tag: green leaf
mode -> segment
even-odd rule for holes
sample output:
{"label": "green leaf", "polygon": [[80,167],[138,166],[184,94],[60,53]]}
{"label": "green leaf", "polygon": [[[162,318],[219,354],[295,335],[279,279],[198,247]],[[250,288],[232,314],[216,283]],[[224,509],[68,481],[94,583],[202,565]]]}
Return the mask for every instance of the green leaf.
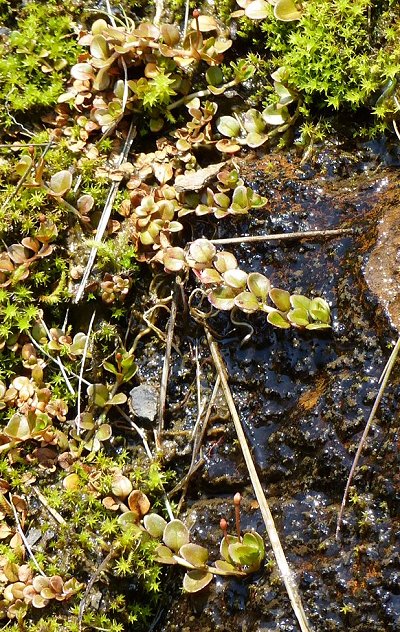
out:
{"label": "green leaf", "polygon": [[229,545],[229,553],[230,557],[234,563],[241,566],[252,567],[259,565],[260,561],[260,555],[258,549],[252,546],[247,546],[243,543],[237,542]]}
{"label": "green leaf", "polygon": [[294,98],[293,94],[292,93],[286,86],[279,82],[275,82],[274,87],[275,91],[279,97],[279,103],[282,105],[287,105],[293,102]]}
{"label": "green leaf", "polygon": [[206,80],[208,85],[215,86],[219,86],[223,81],[223,74],[221,68],[218,66],[212,66],[207,69],[206,74]]}
{"label": "green leaf", "polygon": [[240,269],[231,269],[223,273],[223,278],[226,284],[230,287],[235,289],[239,289],[245,287],[247,280],[248,274]]}
{"label": "green leaf", "polygon": [[268,134],[264,134],[254,131],[248,133],[245,140],[247,145],[251,148],[256,148],[260,146],[267,141],[268,137]]}
{"label": "green leaf", "polygon": [[239,186],[235,188],[232,199],[232,207],[238,207],[247,211],[248,207],[249,207],[248,202],[247,188],[244,186]]}
{"label": "green leaf", "polygon": [[239,542],[239,540],[237,536],[229,535],[229,538],[223,537],[220,544],[220,553],[221,557],[225,559],[228,563],[232,561],[229,554],[229,546],[234,543]]}
{"label": "green leaf", "polygon": [[220,310],[231,310],[234,306],[234,301],[236,294],[232,288],[228,287],[221,286],[212,291],[208,296],[209,302],[215,307]]}
{"label": "green leaf", "polygon": [[104,361],[103,364],[103,368],[107,371],[112,373],[116,375],[119,375],[118,369],[111,363],[107,361]]}
{"label": "green leaf", "polygon": [[128,512],[123,513],[119,516],[117,520],[119,525],[121,526],[123,530],[127,530],[131,528],[137,524],[140,518],[139,514],[135,513],[137,512],[128,511]]}
{"label": "green leaf", "polygon": [[243,544],[256,548],[261,556],[261,559],[263,559],[265,554],[265,547],[263,538],[256,532],[246,532],[243,537]]}
{"label": "green leaf", "polygon": [[222,282],[222,278],[220,274],[213,268],[204,268],[204,269],[198,272],[199,277],[202,283],[206,284],[218,284]]}
{"label": "green leaf", "polygon": [[31,426],[26,416],[19,413],[15,413],[11,418],[4,429],[4,433],[9,437],[21,440],[26,440],[30,438],[32,430]]}
{"label": "green leaf", "polygon": [[197,263],[208,263],[212,260],[216,253],[216,248],[209,240],[203,239],[196,240],[190,245],[189,252],[190,257]]}
{"label": "green leaf", "polygon": [[186,573],[185,574],[183,582],[183,588],[186,592],[190,593],[194,593],[198,592],[207,586],[211,581],[213,577],[212,573],[207,571],[197,570],[191,570]]}
{"label": "green leaf", "polygon": [[246,17],[253,20],[259,20],[264,19],[270,15],[271,8],[269,3],[264,0],[255,0],[246,7],[245,12]]}
{"label": "green leaf", "polygon": [[108,58],[109,54],[109,48],[106,40],[104,36],[100,34],[94,36],[90,45],[90,52],[93,57],[104,60]]}
{"label": "green leaf", "polygon": [[122,361],[121,366],[123,377],[123,382],[129,382],[136,373],[138,369],[138,367],[132,357],[127,357],[129,358],[126,358]]}
{"label": "green leaf", "polygon": [[256,297],[252,293],[247,291],[244,291],[238,294],[234,300],[235,305],[245,313],[253,313],[259,310],[260,306]]}
{"label": "green leaf", "polygon": [[319,297],[311,301],[309,308],[309,312],[313,320],[319,321],[323,323],[330,323],[330,309],[328,303],[322,298]]}
{"label": "green leaf", "polygon": [[300,11],[297,8],[293,0],[277,0],[274,9],[274,14],[277,19],[281,21],[289,21],[300,20],[302,15]]}
{"label": "green leaf", "polygon": [[332,327],[328,324],[324,323],[311,323],[306,326],[306,329],[310,330],[329,329]]}
{"label": "green leaf", "polygon": [[240,135],[240,125],[236,118],[229,116],[221,116],[217,121],[217,128],[220,133],[230,138],[234,138]]}
{"label": "green leaf", "polygon": [[214,266],[221,274],[227,271],[227,270],[231,270],[237,268],[238,264],[236,259],[233,254],[227,251],[219,251],[216,255],[214,262]]}
{"label": "green leaf", "polygon": [[103,424],[102,423],[96,432],[96,437],[100,442],[105,441],[109,439],[112,435],[112,429],[110,425],[108,424]]}
{"label": "green leaf", "polygon": [[157,514],[153,513],[146,515],[143,520],[144,526],[145,528],[151,536],[157,538],[161,538],[163,534],[165,528],[167,524],[166,520]]}
{"label": "green leaf", "polygon": [[182,521],[175,519],[167,524],[164,530],[163,534],[163,538],[164,544],[175,552],[178,552],[181,547],[189,542],[189,531]]}
{"label": "green leaf", "polygon": [[159,545],[156,549],[155,554],[156,558],[155,558],[157,562],[161,563],[170,564],[177,564],[177,562],[174,558],[173,556],[173,552],[167,547],[163,545]]}
{"label": "green leaf", "polygon": [[189,543],[182,546],[179,551],[179,555],[185,560],[197,568],[205,566],[207,564],[208,556],[208,552],[206,548],[202,546],[193,543]]}
{"label": "green leaf", "polygon": [[15,171],[20,177],[25,176],[25,175],[31,168],[33,164],[32,158],[28,155],[23,155],[20,159],[15,167]]}
{"label": "green leaf", "polygon": [[311,300],[307,297],[303,295],[295,294],[294,294],[290,296],[290,303],[292,307],[292,308],[296,309],[297,308],[302,308],[308,311],[311,304]]}
{"label": "green leaf", "polygon": [[110,405],[120,405],[126,403],[127,399],[127,398],[126,394],[122,393],[116,393],[112,398],[108,400],[107,404]]}
{"label": "green leaf", "polygon": [[269,313],[267,317],[267,321],[272,325],[278,328],[286,329],[290,327],[290,323],[285,319],[284,315],[279,312],[278,310],[274,310]]}
{"label": "green leaf", "polygon": [[309,323],[308,314],[307,310],[301,308],[297,308],[288,312],[287,316],[289,321],[293,324],[300,327],[306,327]]}
{"label": "green leaf", "polygon": [[72,176],[71,171],[63,170],[58,172],[52,176],[49,183],[49,187],[53,195],[58,197],[62,197],[71,187],[72,183]]}
{"label": "green leaf", "polygon": [[87,392],[89,397],[93,402],[96,406],[103,407],[108,403],[109,397],[109,392],[106,386],[100,383],[95,383],[97,384],[92,384],[88,387]]}
{"label": "green leaf", "polygon": [[278,104],[271,104],[264,109],[262,115],[267,124],[274,126],[278,126],[284,124],[289,117],[289,113],[287,108]]}
{"label": "green leaf", "polygon": [[282,290],[278,288],[270,288],[269,295],[271,299],[278,309],[279,310],[285,312],[289,310],[291,306],[290,303],[290,294],[286,290]]}
{"label": "green leaf", "polygon": [[271,287],[269,279],[263,275],[259,273],[251,273],[248,275],[247,284],[249,289],[251,293],[255,295],[257,299],[264,303],[267,299],[268,293]]}
{"label": "green leaf", "polygon": [[254,108],[250,108],[244,115],[243,120],[243,125],[245,129],[248,133],[252,132],[261,133],[265,130],[266,124],[260,112]]}
{"label": "green leaf", "polygon": [[230,573],[235,574],[237,571],[236,567],[228,562],[224,560],[216,560],[214,564],[216,568],[227,572],[232,572]]}

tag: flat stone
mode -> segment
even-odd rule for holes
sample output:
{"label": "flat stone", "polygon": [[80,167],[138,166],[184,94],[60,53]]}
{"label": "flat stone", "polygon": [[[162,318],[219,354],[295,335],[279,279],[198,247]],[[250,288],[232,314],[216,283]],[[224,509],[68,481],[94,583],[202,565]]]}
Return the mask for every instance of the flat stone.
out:
{"label": "flat stone", "polygon": [[131,389],[130,393],[129,404],[131,412],[137,419],[140,423],[153,425],[156,419],[158,410],[158,389],[151,385],[142,384]]}

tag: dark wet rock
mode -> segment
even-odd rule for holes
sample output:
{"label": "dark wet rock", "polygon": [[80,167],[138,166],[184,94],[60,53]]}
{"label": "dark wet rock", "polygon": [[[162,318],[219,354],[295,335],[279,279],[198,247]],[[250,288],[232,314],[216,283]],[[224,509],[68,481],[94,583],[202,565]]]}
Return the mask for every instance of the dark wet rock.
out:
{"label": "dark wet rock", "polygon": [[129,394],[129,406],[132,413],[137,419],[137,423],[142,423],[146,425],[153,425],[156,419],[158,410],[158,401],[159,397],[158,393],[158,389],[151,385],[142,384],[136,387],[132,388]]}
{"label": "dark wet rock", "polygon": [[400,216],[397,202],[400,190],[400,183],[392,183],[390,187],[386,186],[386,191],[381,202],[382,216],[378,225],[378,231],[377,242],[370,254],[365,269],[365,278],[371,290],[378,298],[387,313],[391,323],[400,332]]}
{"label": "dark wet rock", "polygon": [[[261,313],[247,317],[255,331],[249,344],[239,346],[245,331],[234,329],[226,313],[212,320],[212,326],[221,335],[220,348],[227,367],[232,392],[287,558],[297,577],[308,616],[315,632],[397,632],[400,626],[399,567],[400,460],[397,403],[400,397],[399,369],[394,371],[363,452],[344,517],[340,541],[334,540],[337,515],[350,467],[378,388],[378,378],[388,358],[395,335],[386,313],[387,307],[366,279],[364,267],[379,238],[379,222],[385,212],[396,213],[400,178],[396,169],[378,168],[371,149],[345,153],[338,147],[324,150],[309,168],[294,155],[272,154],[258,161],[250,160],[241,167],[247,183],[270,200],[266,209],[242,218],[201,226],[205,236],[219,237],[347,226],[354,228],[354,234],[322,240],[243,244],[231,248],[244,270],[265,273],[275,285],[295,292],[325,297],[332,307],[333,330],[316,336],[305,332],[272,330]],[[217,579],[200,601],[181,595],[173,600],[156,632],[212,630],[258,632],[299,631],[274,565],[267,565],[245,582],[242,591],[231,580]],[[226,498],[238,490],[244,493],[243,526],[266,534],[248,482],[248,476],[230,421],[220,422],[226,425],[225,434],[217,441],[206,435],[203,451],[204,462],[188,489],[187,506],[193,540],[216,552],[220,536],[218,525],[222,513],[233,526],[233,510]],[[195,377],[193,361],[183,353],[172,373],[169,397],[174,406],[183,399]],[[203,388],[210,391],[215,380],[206,346],[201,344],[202,332],[190,331],[200,342]],[[166,411],[171,428],[192,427],[197,413],[192,403],[177,415]],[[183,476],[191,460],[177,457]],[[178,324],[181,345],[185,344],[184,328]]]}

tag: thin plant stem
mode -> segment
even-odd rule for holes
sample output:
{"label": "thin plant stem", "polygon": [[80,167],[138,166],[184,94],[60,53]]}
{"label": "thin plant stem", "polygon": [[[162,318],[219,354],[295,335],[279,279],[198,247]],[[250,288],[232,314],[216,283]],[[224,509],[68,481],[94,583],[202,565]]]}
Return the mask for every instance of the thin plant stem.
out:
{"label": "thin plant stem", "polygon": [[336,534],[336,539],[340,538],[339,537],[344,511],[346,505],[350,487],[356,470],[358,466],[359,460],[366,440],[373,421],[387,385],[391,373],[397,358],[400,348],[400,335],[386,364],[379,381],[380,383],[380,387],[359,443],[347,481],[337,521]]}
{"label": "thin plant stem", "polygon": [[312,629],[307,619],[302,603],[301,597],[295,579],[286,559],[275,524],[257,473],[245,435],[236,408],[226,375],[226,367],[217,345],[209,331],[205,328],[206,335],[214,363],[221,381],[221,385],[232,418],[248,471],[260,509],[275,558],[294,612],[300,626],[301,632],[311,632]]}

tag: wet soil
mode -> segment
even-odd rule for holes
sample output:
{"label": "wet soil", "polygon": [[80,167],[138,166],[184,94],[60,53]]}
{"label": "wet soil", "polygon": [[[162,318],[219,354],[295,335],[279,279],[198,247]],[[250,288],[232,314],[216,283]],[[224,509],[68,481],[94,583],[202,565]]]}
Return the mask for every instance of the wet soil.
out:
{"label": "wet soil", "polygon": [[[278,286],[294,292],[323,296],[332,306],[333,330],[322,334],[273,330],[261,314],[247,317],[255,331],[249,343],[239,346],[246,329],[234,328],[226,314],[219,315],[212,324],[220,336],[220,347],[228,369],[231,388],[289,562],[296,575],[309,619],[315,631],[394,632],[400,629],[400,432],[397,405],[400,393],[399,368],[394,371],[363,452],[344,517],[340,541],[335,540],[336,519],[353,456],[378,389],[378,380],[396,336],[378,286],[366,281],[365,270],[378,237],[380,221],[389,213],[395,217],[400,192],[400,175],[396,167],[382,164],[382,158],[367,147],[350,153],[334,146],[321,151],[310,165],[302,165],[297,154],[247,157],[240,169],[249,184],[269,199],[268,207],[244,219],[201,225],[205,237],[217,237],[351,227],[355,233],[338,237],[226,247],[238,257],[242,269],[263,272]],[[160,615],[157,632],[226,631],[266,632],[299,630],[285,592],[273,563],[245,581],[218,579],[204,593],[190,597],[180,593],[181,574],[177,571],[167,576],[176,597]],[[204,464],[192,479],[187,495],[184,517],[191,526],[192,539],[217,555],[220,517],[225,516],[233,529],[232,495],[238,490],[244,495],[242,525],[266,535],[231,422],[227,418],[222,398],[216,409],[203,450]],[[203,395],[212,390],[214,374],[202,331],[188,326],[186,318],[179,317],[176,331],[181,357],[174,351],[166,417],[165,460],[184,475],[190,464],[191,446],[184,431],[191,429],[196,418],[194,344],[199,343]],[[146,348],[140,378],[158,382],[163,350]]]}

